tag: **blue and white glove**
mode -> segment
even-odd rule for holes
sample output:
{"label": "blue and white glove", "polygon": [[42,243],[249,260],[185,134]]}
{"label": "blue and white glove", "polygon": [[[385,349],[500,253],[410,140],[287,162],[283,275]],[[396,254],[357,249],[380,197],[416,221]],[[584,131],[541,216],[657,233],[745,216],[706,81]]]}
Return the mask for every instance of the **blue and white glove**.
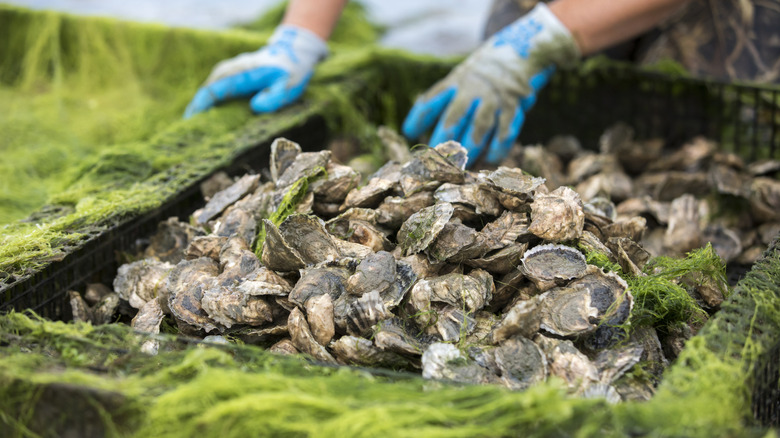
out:
{"label": "blue and white glove", "polygon": [[255,52],[244,53],[230,59],[219,62],[214,68],[204,84],[198,91],[186,109],[184,117],[188,118],[195,114],[206,110],[219,103],[229,99],[252,96],[250,107],[257,113],[273,112],[299,98],[312,76],[315,65],[328,54],[326,42],[310,31],[296,26],[282,25],[276,29],[266,46]]}
{"label": "blue and white glove", "polygon": [[488,163],[495,164],[505,158],[523,126],[526,112],[534,105],[537,93],[548,81],[556,65],[571,65],[580,58],[580,53],[572,34],[544,4],[540,3],[530,12],[494,35],[444,78],[419,97],[404,122],[403,133],[410,138],[417,138],[438,121],[430,141],[431,147],[448,140],[457,140],[468,150],[470,166],[481,155],[485,147],[489,145],[486,157]]}

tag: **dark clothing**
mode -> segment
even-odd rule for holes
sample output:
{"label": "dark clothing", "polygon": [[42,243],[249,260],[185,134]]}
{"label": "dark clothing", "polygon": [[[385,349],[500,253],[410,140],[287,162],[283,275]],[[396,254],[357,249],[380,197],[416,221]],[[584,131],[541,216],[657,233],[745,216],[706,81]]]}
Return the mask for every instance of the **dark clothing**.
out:
{"label": "dark clothing", "polygon": [[[641,65],[650,65],[668,58],[679,63],[693,75],[732,81],[747,81],[765,83],[780,83],[780,0],[691,0],[671,17],[652,30],[632,40],[606,50],[602,53],[614,59],[629,61]],[[523,15],[535,6],[537,0],[495,0],[485,29],[486,38]]]}

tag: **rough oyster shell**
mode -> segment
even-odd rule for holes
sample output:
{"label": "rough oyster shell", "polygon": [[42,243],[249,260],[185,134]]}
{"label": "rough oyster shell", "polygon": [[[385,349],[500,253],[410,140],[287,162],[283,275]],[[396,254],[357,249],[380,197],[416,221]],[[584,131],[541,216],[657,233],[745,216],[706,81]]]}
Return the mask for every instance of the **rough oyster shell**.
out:
{"label": "rough oyster shell", "polygon": [[405,221],[398,232],[397,241],[405,256],[419,252],[425,249],[431,244],[447,223],[452,216],[454,209],[451,203],[438,203],[435,205],[424,209],[414,214]]}
{"label": "rough oyster shell", "polygon": [[279,137],[274,140],[271,145],[270,162],[269,166],[272,180],[274,184],[277,184],[279,178],[294,161],[296,157],[302,153],[302,149],[299,144],[282,137]]}
{"label": "rough oyster shell", "polygon": [[495,350],[495,362],[501,372],[502,381],[511,389],[525,389],[534,384],[545,380],[547,376],[547,361],[541,349],[532,341],[520,336],[503,341]]}
{"label": "rough oyster shell", "polygon": [[323,294],[312,298],[306,301],[306,313],[311,332],[315,340],[321,345],[327,345],[332,339],[335,334],[334,311],[332,297],[328,294]]}
{"label": "rough oyster shell", "polygon": [[400,177],[401,167],[397,162],[388,162],[370,177],[366,185],[362,187],[354,189],[348,193],[341,208],[343,212],[350,208],[357,207],[374,208],[392,191],[396,188]]}
{"label": "rough oyster shell", "polygon": [[311,333],[310,328],[303,314],[300,309],[296,308],[291,311],[288,321],[288,326],[292,343],[295,347],[299,351],[310,356],[319,361],[334,364],[338,362],[335,359],[327,350],[327,349],[316,341]]}
{"label": "rough oyster shell", "polygon": [[395,353],[389,351],[385,351],[373,345],[371,341],[360,337],[346,335],[331,343],[330,346],[339,362],[343,364],[351,365],[374,366],[387,367],[393,369],[397,369],[404,368],[408,366],[409,361]]}
{"label": "rough oyster shell", "polygon": [[433,278],[420,280],[412,287],[410,304],[417,312],[416,320],[421,326],[426,326],[435,321],[435,316],[430,313],[432,303],[443,303],[458,308],[464,308],[471,313],[481,309],[489,302],[495,289],[492,278],[487,272],[477,269],[466,275],[454,273]]}
{"label": "rough oyster shell", "polygon": [[292,163],[280,175],[275,182],[277,193],[285,191],[300,178],[309,178],[314,176],[326,168],[331,156],[331,152],[327,150],[315,152],[306,152],[296,155]]}
{"label": "rough oyster shell", "polygon": [[396,197],[390,196],[384,199],[377,209],[378,216],[377,221],[378,223],[395,229],[400,227],[406,219],[416,212],[433,205],[437,202],[432,191],[423,191],[411,195],[407,197]]}
{"label": "rough oyster shell", "polygon": [[531,222],[528,231],[545,240],[557,242],[578,239],[582,233],[584,225],[584,216],[582,203],[578,194],[568,187],[560,187],[548,195],[538,194],[531,205]]}
{"label": "rough oyster shell", "polygon": [[293,288],[292,284],[287,280],[263,266],[262,266],[247,275],[241,283],[236,287],[239,291],[249,296],[287,296]]}
{"label": "rough oyster shell", "polygon": [[460,185],[458,184],[445,183],[438,187],[434,193],[435,199],[440,202],[446,202],[454,204],[463,204],[474,209],[476,214],[480,215],[497,216],[501,214],[502,208],[493,190],[491,190],[477,183],[465,184]]}
{"label": "rough oyster shell", "polygon": [[538,296],[530,299],[519,301],[515,304],[506,312],[501,320],[495,327],[491,335],[492,342],[496,344],[508,339],[516,335],[522,336],[526,338],[532,338],[540,328],[541,321],[540,300]]}
{"label": "rough oyster shell", "polygon": [[320,179],[311,183],[309,187],[313,193],[318,202],[341,204],[345,199],[348,193],[359,185],[361,177],[360,174],[350,167],[329,162],[326,167],[327,177]]}
{"label": "rough oyster shell", "polygon": [[347,269],[336,267],[325,267],[323,268],[310,268],[302,271],[300,280],[296,283],[289,295],[288,300],[301,308],[305,308],[306,302],[310,298],[325,294],[329,294],[334,301],[346,291],[346,284],[349,273]]}
{"label": "rough oyster shell", "polygon": [[249,193],[256,189],[259,183],[260,175],[245,175],[230,187],[218,193],[211,198],[203,209],[196,216],[196,222],[199,224],[204,224],[217,216],[228,207]]}
{"label": "rough oyster shell", "polygon": [[400,183],[404,195],[409,196],[419,191],[428,190],[432,190],[446,182],[460,184],[465,181],[465,172],[460,168],[454,164],[438,151],[434,148],[424,148],[413,153],[413,158],[401,168]]}
{"label": "rough oyster shell", "polygon": [[158,223],[157,232],[151,237],[149,245],[144,252],[145,258],[156,258],[161,261],[175,264],[184,259],[186,250],[190,242],[195,238],[204,234],[203,231],[188,224],[179,221],[177,217],[171,217],[166,221]]}
{"label": "rough oyster shell", "polygon": [[216,328],[202,307],[201,302],[205,289],[211,287],[219,272],[218,264],[211,258],[202,257],[197,259],[179,262],[168,276],[166,284],[168,292],[168,307],[182,330],[186,333],[204,329],[208,332]]}
{"label": "rough oyster shell", "polygon": [[190,242],[186,250],[186,259],[189,260],[196,259],[200,257],[208,257],[213,259],[218,262],[221,249],[227,241],[226,237],[211,235],[196,237]]}
{"label": "rough oyster shell", "polygon": [[347,283],[347,292],[359,297],[370,291],[375,290],[383,294],[389,289],[395,286],[396,270],[396,264],[395,259],[389,252],[382,251],[370,255],[361,261],[353,275],[348,278]]}
{"label": "rough oyster shell", "polygon": [[216,227],[216,236],[230,237],[236,235],[240,237],[250,246],[253,244],[257,236],[257,223],[252,213],[246,210],[239,208],[230,208],[228,212],[221,217]]}
{"label": "rough oyster shell", "polygon": [[446,261],[452,263],[461,263],[471,259],[480,257],[487,252],[487,246],[482,235],[472,228],[459,223],[453,223],[451,222],[446,224],[439,233],[433,243],[429,245],[425,251],[429,258],[434,263],[438,263]]}
{"label": "rough oyster shell", "polygon": [[528,234],[528,228],[530,224],[530,220],[526,213],[522,213],[510,211],[505,211],[500,217],[493,221],[486,224],[480,232],[490,250],[499,249],[510,245],[517,241],[520,237]]}
{"label": "rough oyster shell", "polygon": [[166,279],[171,271],[175,267],[172,264],[151,259],[145,259],[120,266],[113,282],[113,287],[116,293],[123,299],[128,301],[132,307],[139,309],[147,302],[152,299],[157,297],[159,289],[164,287]]}
{"label": "rough oyster shell", "polygon": [[566,337],[575,337],[594,332],[597,327],[593,322],[598,315],[598,308],[593,305],[590,291],[582,285],[574,285],[570,287],[563,287],[552,289],[541,296],[541,320],[540,329],[557,336]]}
{"label": "rough oyster shell", "polygon": [[277,227],[271,221],[264,219],[263,221],[266,233],[266,237],[263,244],[261,260],[263,265],[272,270],[284,272],[296,271],[306,266],[297,250],[293,248],[286,241]]}
{"label": "rough oyster shell", "polygon": [[326,231],[324,222],[320,219],[313,216],[298,214],[294,214],[287,217],[279,226],[279,230],[284,239],[300,256],[302,261],[308,265],[317,264],[338,259],[340,255],[338,248],[334,242],[334,238]]}

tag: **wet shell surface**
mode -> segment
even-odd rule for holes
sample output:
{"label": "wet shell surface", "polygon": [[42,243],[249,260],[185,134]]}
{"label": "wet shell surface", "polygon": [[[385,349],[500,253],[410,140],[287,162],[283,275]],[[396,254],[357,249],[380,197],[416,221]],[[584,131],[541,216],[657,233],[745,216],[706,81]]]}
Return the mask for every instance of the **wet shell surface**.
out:
{"label": "wet shell surface", "polygon": [[521,260],[523,274],[534,280],[545,282],[560,280],[570,280],[584,275],[587,265],[585,257],[582,253],[575,249],[567,246],[554,244],[546,244],[537,246],[525,252]]}

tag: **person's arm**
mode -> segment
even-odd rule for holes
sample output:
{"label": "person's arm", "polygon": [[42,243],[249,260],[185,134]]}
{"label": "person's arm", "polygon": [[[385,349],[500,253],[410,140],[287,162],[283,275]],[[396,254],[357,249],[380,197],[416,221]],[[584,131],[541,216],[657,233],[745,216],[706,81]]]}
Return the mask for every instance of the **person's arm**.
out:
{"label": "person's arm", "polygon": [[317,35],[324,40],[328,40],[348,0],[291,0],[287,8],[281,24],[296,26],[307,29]]}
{"label": "person's arm", "polygon": [[656,26],[683,6],[689,0],[555,0],[548,5],[550,10],[567,27],[574,37],[580,49],[582,55],[586,56],[639,35]]}

